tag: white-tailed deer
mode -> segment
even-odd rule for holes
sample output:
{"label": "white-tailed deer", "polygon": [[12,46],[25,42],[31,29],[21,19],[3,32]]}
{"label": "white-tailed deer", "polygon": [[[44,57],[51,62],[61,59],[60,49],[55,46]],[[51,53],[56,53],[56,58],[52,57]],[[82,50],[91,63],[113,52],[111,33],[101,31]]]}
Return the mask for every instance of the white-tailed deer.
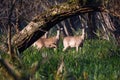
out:
{"label": "white-tailed deer", "polygon": [[82,31],[82,35],[78,36],[68,36],[63,39],[63,47],[64,45],[63,51],[65,51],[68,47],[72,47],[70,48],[75,47],[76,47],[76,51],[78,52],[78,48],[83,46],[83,44],[85,37],[85,28],[83,28]]}
{"label": "white-tailed deer", "polygon": [[57,35],[53,37],[47,38],[41,38],[37,40],[34,44],[35,47],[36,45],[37,49],[41,49],[42,47],[51,48],[57,48],[60,37],[60,29],[57,30]]}

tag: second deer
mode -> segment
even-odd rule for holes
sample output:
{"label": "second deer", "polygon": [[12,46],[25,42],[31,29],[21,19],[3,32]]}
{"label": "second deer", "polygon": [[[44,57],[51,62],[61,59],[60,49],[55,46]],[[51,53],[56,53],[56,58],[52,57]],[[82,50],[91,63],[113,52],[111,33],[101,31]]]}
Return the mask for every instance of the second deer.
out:
{"label": "second deer", "polygon": [[39,49],[40,49],[44,47],[49,48],[57,48],[58,47],[58,43],[60,38],[60,33],[61,29],[58,29],[57,31],[57,35],[53,37],[47,38],[41,38],[37,40],[34,44],[34,46],[38,47],[36,48]]}
{"label": "second deer", "polygon": [[68,47],[72,47],[70,48],[75,47],[76,47],[76,51],[78,52],[78,48],[83,46],[83,44],[85,37],[85,28],[83,28],[82,31],[82,35],[76,36],[68,36],[63,39],[63,47],[64,45],[63,51],[65,51]]}

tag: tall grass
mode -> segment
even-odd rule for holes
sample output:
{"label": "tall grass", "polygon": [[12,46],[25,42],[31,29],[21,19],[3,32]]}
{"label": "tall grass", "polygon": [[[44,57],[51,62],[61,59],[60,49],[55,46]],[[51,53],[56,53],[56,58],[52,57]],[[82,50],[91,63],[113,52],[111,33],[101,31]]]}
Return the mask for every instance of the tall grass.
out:
{"label": "tall grass", "polygon": [[[61,41],[59,47],[57,50],[51,49],[47,49],[45,48],[39,51],[32,47],[31,47],[25,51],[24,52],[22,58],[24,65],[26,68],[26,69],[30,68],[30,67],[33,63],[37,61],[41,61],[46,60],[46,62],[45,63],[40,65],[40,67],[36,73],[35,74],[35,80],[120,80],[120,59],[120,48],[119,48],[114,44],[108,41],[104,40],[99,40],[95,39],[97,40],[86,40],[82,49],[83,50],[79,50],[79,51],[77,54],[74,48],[70,48],[66,51],[64,52],[62,51],[63,47],[62,43]],[[59,77],[56,77],[56,74],[60,64],[61,64],[62,58],[63,58],[64,63],[64,67],[63,72]]]}

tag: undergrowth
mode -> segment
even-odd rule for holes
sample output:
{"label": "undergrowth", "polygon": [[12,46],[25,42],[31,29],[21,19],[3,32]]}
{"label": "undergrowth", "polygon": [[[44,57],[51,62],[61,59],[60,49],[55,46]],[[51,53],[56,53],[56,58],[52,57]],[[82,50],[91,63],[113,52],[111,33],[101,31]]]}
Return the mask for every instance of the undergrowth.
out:
{"label": "undergrowth", "polygon": [[[35,80],[120,80],[120,59],[120,48],[119,48],[114,44],[108,41],[104,40],[99,40],[95,39],[97,40],[86,40],[82,49],[77,52],[76,53],[75,48],[70,48],[66,51],[64,52],[62,51],[63,47],[62,42],[60,42],[59,48],[55,50],[56,49],[48,49],[44,48],[44,49],[38,51],[38,50],[32,47],[31,47],[25,51],[24,52],[22,57],[22,61],[26,69],[30,67],[33,63],[37,61],[41,62],[46,61],[43,63],[41,63],[40,67],[37,71],[34,76],[35,78]],[[57,75],[57,71],[62,61],[64,62],[64,66],[62,69],[62,73],[59,74],[61,75]]]}
{"label": "undergrowth", "polygon": [[[115,45],[115,44],[111,42],[106,40],[95,39],[93,40],[85,40],[84,44],[81,50],[79,49],[78,53],[77,51],[76,53],[75,48],[70,48],[68,49],[64,52],[62,51],[63,47],[62,41],[60,41],[60,43],[58,47],[58,49],[52,49],[44,48],[40,50],[38,50],[34,47],[31,47],[26,50],[22,53],[20,57],[22,65],[20,65],[16,60],[14,64],[15,65],[16,65],[15,67],[20,69],[24,74],[26,76],[30,73],[32,72],[32,68],[34,67],[36,63],[40,63],[39,67],[35,73],[34,72],[33,79],[30,80],[120,80],[120,58],[120,48]],[[4,69],[0,64],[0,79],[3,80],[14,80],[8,76],[7,71],[6,73]],[[57,75],[58,70],[62,62],[64,66],[61,70],[63,71]],[[3,56],[3,54],[2,53],[2,58],[9,58],[9,56]],[[3,73],[4,71],[4,75]]]}

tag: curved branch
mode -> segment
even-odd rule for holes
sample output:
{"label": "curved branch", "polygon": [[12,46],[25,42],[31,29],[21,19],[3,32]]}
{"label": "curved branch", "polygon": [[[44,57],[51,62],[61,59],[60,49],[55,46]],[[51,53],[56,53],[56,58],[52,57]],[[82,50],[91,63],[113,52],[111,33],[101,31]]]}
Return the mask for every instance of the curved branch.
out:
{"label": "curved branch", "polygon": [[96,8],[92,7],[92,8],[90,7],[82,8],[76,4],[62,4],[64,5],[59,5],[58,7],[58,5],[44,13],[36,17],[21,31],[17,34],[13,36],[12,40],[12,44],[17,47],[20,52],[22,52],[32,44],[47,31],[55,25],[61,21],[70,17],[85,13],[91,12],[94,11],[103,11],[103,8],[98,8],[94,7]]}

